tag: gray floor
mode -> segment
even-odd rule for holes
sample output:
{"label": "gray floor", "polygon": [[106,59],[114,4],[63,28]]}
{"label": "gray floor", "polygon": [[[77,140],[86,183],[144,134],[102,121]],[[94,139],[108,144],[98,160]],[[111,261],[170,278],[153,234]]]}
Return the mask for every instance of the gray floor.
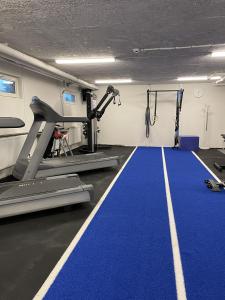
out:
{"label": "gray floor", "polygon": [[218,151],[222,153],[223,154],[225,154],[225,149],[219,149]]}
{"label": "gray floor", "polygon": [[58,209],[5,219],[0,221],[0,300],[30,299],[34,296],[61,256],[88,216],[116,174],[133,150],[133,147],[125,147],[115,146],[110,149],[103,151],[109,154],[121,155],[121,163],[119,167],[115,169],[110,168],[102,170],[87,172],[80,174],[80,177],[83,182],[93,184],[95,192],[95,198],[92,203],[75,205],[70,207]]}
{"label": "gray floor", "polygon": [[[95,193],[95,198],[93,202],[89,204],[79,204],[71,207],[58,209],[5,219],[0,221],[0,300],[12,300],[17,299],[30,300],[38,290],[67,247],[82,225],[110,183],[132,151],[134,147],[123,147],[115,146],[110,149],[104,151],[111,155],[117,154],[121,156],[121,165],[116,169],[108,169],[81,173],[80,178],[86,183],[90,183],[94,185]],[[225,180],[225,170],[222,174],[214,168],[213,163],[216,161],[225,163],[225,155],[219,151],[214,149],[208,150],[199,150],[197,154],[220,179]]]}
{"label": "gray floor", "polygon": [[[224,164],[225,166],[225,154],[223,154],[220,150],[214,149],[210,149],[208,150],[200,150],[197,152],[196,152],[198,155],[202,160],[217,176],[219,178],[222,180],[225,180],[225,171],[221,172],[220,172],[214,167],[214,163],[216,162],[220,164]],[[206,179],[208,179],[207,177]]]}

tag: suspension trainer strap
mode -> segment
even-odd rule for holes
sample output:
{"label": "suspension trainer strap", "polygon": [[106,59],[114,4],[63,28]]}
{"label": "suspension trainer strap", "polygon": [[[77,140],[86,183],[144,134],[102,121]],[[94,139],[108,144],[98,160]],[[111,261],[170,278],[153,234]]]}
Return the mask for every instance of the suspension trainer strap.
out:
{"label": "suspension trainer strap", "polygon": [[149,90],[147,90],[147,105],[145,114],[145,118],[146,132],[146,138],[149,138],[150,130],[150,107]]}
{"label": "suspension trainer strap", "polygon": [[156,122],[157,116],[157,110],[158,92],[156,91],[154,91],[155,98],[154,101],[154,110],[153,119],[151,120],[150,102],[151,98],[151,93],[153,93],[149,90],[147,90],[147,105],[145,115],[146,134],[146,137],[149,138],[150,132],[150,126],[154,126]]}
{"label": "suspension trainer strap", "polygon": [[184,89],[181,89],[177,91],[176,108],[176,112],[175,129],[175,134],[174,143],[174,147],[177,147],[179,144],[179,135],[180,119],[180,113],[182,108],[182,104]]}
{"label": "suspension trainer strap", "polygon": [[[159,92],[155,91],[155,95],[154,110],[153,121],[150,120],[150,125],[153,126],[155,125],[157,116],[157,105],[158,97],[158,93]],[[151,91],[150,92],[151,94]]]}
{"label": "suspension trainer strap", "polygon": [[118,106],[121,106],[122,104],[120,94],[118,95],[119,97],[118,102]]}

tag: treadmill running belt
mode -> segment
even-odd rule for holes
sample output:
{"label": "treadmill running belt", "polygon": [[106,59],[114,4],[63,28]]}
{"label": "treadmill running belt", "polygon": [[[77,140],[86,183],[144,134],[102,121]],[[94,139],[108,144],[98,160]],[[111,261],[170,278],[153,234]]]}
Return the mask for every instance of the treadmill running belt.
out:
{"label": "treadmill running belt", "polygon": [[55,180],[49,179],[39,179],[22,182],[19,181],[17,182],[4,183],[0,185],[0,201],[13,198],[18,198],[26,195],[26,197],[30,195],[32,196],[36,194],[37,195],[64,190],[70,189],[74,189],[82,191],[82,183],[79,179],[77,175],[72,177],[58,178],[53,179]]}

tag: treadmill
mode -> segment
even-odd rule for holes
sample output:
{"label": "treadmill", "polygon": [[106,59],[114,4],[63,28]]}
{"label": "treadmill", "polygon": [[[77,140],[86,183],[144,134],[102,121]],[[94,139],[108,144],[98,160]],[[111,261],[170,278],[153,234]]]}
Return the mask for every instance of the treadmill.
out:
{"label": "treadmill", "polygon": [[[88,202],[91,200],[93,192],[93,185],[84,185],[76,174],[70,174],[68,175],[51,177],[47,178],[33,179],[31,177],[24,181],[15,181],[3,183],[0,184],[0,218],[23,214],[58,207],[65,206],[77,203]],[[22,127],[26,124],[21,120],[16,118],[4,118],[0,118],[0,128],[17,128]]]}
{"label": "treadmill", "polygon": [[[23,146],[13,170],[13,176],[18,179],[26,180],[32,178],[37,178],[81,172],[85,171],[117,166],[119,162],[119,156],[108,156],[101,152],[97,153],[85,154],[63,157],[48,158],[42,159],[57,122],[67,123],[65,122],[76,122],[87,123],[91,121],[89,118],[83,117],[65,117],[60,115],[55,111],[46,103],[42,101],[36,96],[32,98],[32,102],[30,106],[34,115],[34,121]],[[37,145],[30,159],[29,156],[33,145],[37,138],[37,140]],[[39,137],[37,137],[41,126],[44,121],[45,125]]]}

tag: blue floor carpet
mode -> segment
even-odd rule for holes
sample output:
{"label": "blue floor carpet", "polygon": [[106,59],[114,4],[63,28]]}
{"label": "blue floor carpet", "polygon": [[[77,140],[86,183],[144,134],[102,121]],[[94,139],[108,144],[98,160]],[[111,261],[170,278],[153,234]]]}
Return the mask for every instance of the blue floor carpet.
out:
{"label": "blue floor carpet", "polygon": [[225,300],[225,192],[219,193],[214,193],[207,189],[204,183],[204,179],[208,179],[212,177],[195,157],[191,152],[174,151],[166,148],[165,153],[172,198],[180,247],[182,261],[187,295],[187,299],[192,300]]}
{"label": "blue floor carpet", "polygon": [[176,299],[176,292],[168,218],[161,153],[161,148],[139,148],[131,159],[93,220],[47,293],[44,299],[60,299],[111,300],[130,299],[145,300]]}

